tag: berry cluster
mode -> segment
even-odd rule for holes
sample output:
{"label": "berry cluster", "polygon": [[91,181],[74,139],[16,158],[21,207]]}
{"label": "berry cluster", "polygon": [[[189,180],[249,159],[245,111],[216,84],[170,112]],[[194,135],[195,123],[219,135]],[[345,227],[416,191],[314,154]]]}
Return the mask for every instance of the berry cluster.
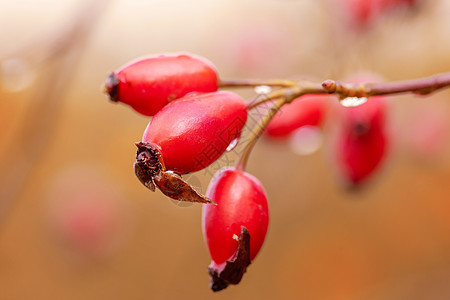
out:
{"label": "berry cluster", "polygon": [[[153,191],[157,188],[168,197],[176,200],[203,203],[202,220],[203,232],[212,260],[208,269],[211,279],[211,289],[217,291],[240,282],[244,273],[263,245],[268,227],[269,219],[268,202],[263,186],[256,178],[245,171],[246,163],[255,143],[264,132],[268,138],[280,140],[293,134],[304,126],[324,126],[326,120],[331,124],[330,139],[332,161],[344,181],[353,186],[358,186],[369,178],[382,164],[389,152],[390,145],[387,111],[388,102],[383,95],[410,92],[425,94],[450,85],[450,74],[412,81],[382,84],[364,82],[379,80],[374,77],[352,79],[350,84],[328,80],[320,84],[287,80],[253,81],[226,81],[219,79],[216,69],[212,64],[201,58],[184,54],[145,57],[131,63],[110,74],[105,83],[105,90],[113,101],[127,104],[142,114],[153,117],[145,130],[141,141],[135,144],[138,148],[134,165],[135,174],[144,186]],[[190,184],[183,180],[182,175],[201,170],[212,164],[238,140],[247,121],[248,111],[264,103],[270,103],[271,109],[267,110],[252,131],[236,166],[222,169],[215,174],[205,195],[195,190]],[[219,90],[220,87],[262,87],[265,91],[249,104],[233,92]],[[340,95],[340,105],[334,105],[327,94]]]}
{"label": "berry cluster", "polygon": [[[201,170],[209,166],[219,158],[233,141],[240,137],[243,128],[247,120],[247,105],[239,95],[228,91],[218,91],[218,76],[214,67],[206,60],[185,54],[181,55],[162,55],[143,58],[129,64],[110,74],[105,83],[105,90],[113,101],[127,104],[142,114],[153,117],[145,130],[141,141],[135,144],[138,148],[134,167],[136,175],[142,184],[154,192],[156,187],[167,196],[175,200],[205,203],[203,214],[203,225],[204,233],[212,258],[212,262],[209,271],[211,278],[211,288],[216,291],[226,288],[230,284],[237,284],[263,244],[268,225],[268,204],[263,187],[257,179],[240,169],[220,170],[213,179],[206,196],[198,192],[190,185],[182,179],[181,175]],[[206,155],[204,149],[210,149]]]}

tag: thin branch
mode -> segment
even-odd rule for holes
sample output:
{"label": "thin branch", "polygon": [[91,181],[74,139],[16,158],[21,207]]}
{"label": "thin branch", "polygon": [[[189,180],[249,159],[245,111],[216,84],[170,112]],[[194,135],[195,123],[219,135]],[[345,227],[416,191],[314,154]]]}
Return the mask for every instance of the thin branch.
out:
{"label": "thin branch", "polygon": [[450,73],[444,73],[429,77],[403,81],[380,83],[363,83],[365,84],[345,83],[340,81],[326,80],[320,84],[307,81],[296,82],[296,86],[286,87],[275,90],[268,94],[265,98],[249,104],[249,109],[253,108],[266,102],[282,97],[286,97],[292,100],[301,96],[308,94],[333,94],[337,95],[342,99],[349,97],[368,97],[380,95],[389,95],[405,93],[411,93],[423,95],[429,94],[433,92],[450,86]]}
{"label": "thin branch", "polygon": [[341,98],[352,97],[367,97],[381,95],[385,95],[405,93],[412,93],[424,95],[429,94],[437,90],[450,86],[450,73],[442,73],[444,74],[434,75],[430,77],[403,81],[380,83],[372,83],[358,84],[344,83],[337,81],[327,80],[322,83],[322,87],[330,94],[338,94]]}
{"label": "thin branch", "polygon": [[252,87],[260,86],[283,87],[292,87],[297,85],[297,81],[292,80],[288,79],[272,79],[267,81],[263,80],[219,80],[218,85],[218,86],[222,88],[225,87]]}
{"label": "thin branch", "polygon": [[271,108],[263,117],[253,129],[250,135],[249,142],[246,144],[241,156],[236,166],[237,169],[241,170],[245,170],[249,156],[254,146],[264,131],[266,126],[281,108],[284,104],[288,103],[288,99],[284,98],[279,98],[281,99],[276,100]]}
{"label": "thin branch", "polygon": [[250,102],[247,106],[249,110],[254,108],[262,104],[276,99],[283,98],[287,99],[287,103],[289,103],[295,99],[301,96],[308,94],[328,94],[328,92],[324,90],[320,83],[315,83],[307,81],[301,81],[303,82],[298,82],[296,86],[287,88],[281,88],[273,91],[266,95],[261,99],[258,98],[254,101]]}
{"label": "thin branch", "polygon": [[286,104],[301,96],[308,94],[336,94],[342,99],[349,97],[368,97],[380,95],[407,93],[412,93],[424,95],[429,94],[437,90],[450,86],[450,72],[429,77],[411,80],[386,83],[366,83],[362,84],[344,83],[339,81],[327,80],[320,84],[307,81],[301,81],[292,86],[292,81],[286,80],[256,81],[247,80],[237,81],[223,81],[221,86],[228,86],[251,87],[262,85],[266,85],[279,86],[280,88],[270,92],[262,99],[257,99],[247,105],[249,110],[269,101],[275,101],[272,107],[253,129],[249,141],[245,147],[236,167],[239,169],[244,170],[251,152],[258,139],[264,131],[266,126],[284,104]]}
{"label": "thin branch", "polygon": [[293,88],[288,89],[284,88],[282,88],[269,92],[268,94],[264,94],[247,104],[247,109],[250,110],[261,104],[281,98],[289,98],[289,97],[293,92]]}

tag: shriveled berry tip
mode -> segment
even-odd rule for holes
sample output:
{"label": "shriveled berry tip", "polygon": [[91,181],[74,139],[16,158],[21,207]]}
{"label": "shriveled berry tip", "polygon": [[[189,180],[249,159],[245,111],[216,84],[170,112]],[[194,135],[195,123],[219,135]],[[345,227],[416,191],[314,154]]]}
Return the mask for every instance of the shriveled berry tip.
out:
{"label": "shriveled berry tip", "polygon": [[107,78],[104,84],[103,91],[107,94],[109,95],[111,101],[117,102],[118,101],[119,91],[119,84],[120,80],[115,72],[111,72]]}

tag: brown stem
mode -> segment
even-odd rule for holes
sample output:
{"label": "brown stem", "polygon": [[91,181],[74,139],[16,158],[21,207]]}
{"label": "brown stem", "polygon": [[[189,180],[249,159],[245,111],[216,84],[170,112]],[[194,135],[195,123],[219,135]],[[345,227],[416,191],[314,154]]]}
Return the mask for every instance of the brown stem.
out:
{"label": "brown stem", "polygon": [[276,90],[275,90],[265,95],[261,95],[253,101],[249,103],[248,102],[247,109],[250,110],[263,103],[284,97],[286,98],[290,97],[288,96],[294,92],[291,90],[295,88],[281,88]]}
{"label": "brown stem", "polygon": [[253,129],[250,135],[249,141],[246,145],[238,162],[236,166],[237,169],[244,171],[246,167],[248,159],[253,148],[257,141],[264,131],[265,128],[270,121],[281,108],[285,104],[289,102],[289,99],[283,97],[275,101],[271,108],[263,117]]}
{"label": "brown stem", "polygon": [[274,103],[272,107],[253,129],[249,141],[245,147],[236,167],[241,170],[245,169],[251,151],[267,125],[281,107],[285,104],[301,96],[308,94],[334,94],[339,95],[341,99],[349,97],[367,97],[379,95],[383,95],[405,93],[409,92],[424,95],[429,94],[437,90],[450,86],[450,73],[445,73],[425,78],[387,83],[369,83],[361,84],[343,83],[339,81],[327,80],[320,84],[307,81],[300,81],[292,85],[293,81],[287,80],[253,81],[249,80],[235,81],[222,81],[220,87],[231,86],[249,87],[261,85],[269,85],[282,87],[271,92],[262,99],[258,99],[247,106],[249,110],[263,103],[277,99]]}
{"label": "brown stem", "polygon": [[273,91],[264,98],[256,101],[249,104],[247,108],[251,109],[261,104],[278,98],[287,96],[292,100],[306,94],[333,94],[337,95],[342,99],[349,97],[368,97],[380,95],[385,95],[405,93],[412,93],[424,95],[429,94],[437,90],[450,86],[450,73],[444,73],[429,77],[403,81],[380,83],[366,83],[362,84],[346,83],[340,81],[326,80],[320,84],[307,81],[303,81],[297,82],[296,86],[285,87]]}
{"label": "brown stem", "polygon": [[297,82],[293,80],[287,79],[274,79],[270,80],[220,80],[219,79],[218,86],[222,88],[225,87],[249,87],[264,86],[287,87],[292,87],[297,85]]}
{"label": "brown stem", "polygon": [[313,83],[308,81],[302,81],[297,83],[297,85],[292,87],[286,88],[282,88],[275,90],[271,92],[262,99],[258,99],[255,101],[248,104],[248,109],[252,109],[264,103],[280,98],[285,98],[288,103],[297,98],[303,95],[308,94],[324,94],[329,92],[325,91],[321,84],[317,83]]}
{"label": "brown stem", "polygon": [[341,98],[352,97],[367,97],[379,95],[384,95],[406,93],[412,93],[424,95],[429,94],[437,90],[450,86],[450,73],[444,73],[429,77],[403,81],[380,83],[352,84],[344,83],[337,81],[327,80],[322,83],[322,87],[330,94],[338,94]]}
{"label": "brown stem", "polygon": [[256,101],[251,101],[253,102],[248,103],[247,108],[249,110],[253,109],[260,105],[264,103],[278,99],[280,97],[267,97],[265,98],[260,100],[256,99]]}

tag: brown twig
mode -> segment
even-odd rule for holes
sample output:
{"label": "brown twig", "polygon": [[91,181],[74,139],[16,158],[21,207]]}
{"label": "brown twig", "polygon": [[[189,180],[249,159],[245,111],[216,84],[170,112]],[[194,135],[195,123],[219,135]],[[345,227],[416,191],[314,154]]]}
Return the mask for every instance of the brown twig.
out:
{"label": "brown twig", "polygon": [[442,74],[434,75],[430,77],[404,81],[381,83],[353,84],[347,84],[337,81],[327,80],[322,83],[323,88],[329,93],[339,94],[343,98],[351,96],[362,97],[367,97],[379,95],[384,95],[406,93],[412,93],[424,95],[429,94],[437,90],[450,86],[450,73],[444,73]]}
{"label": "brown twig", "polygon": [[272,107],[254,128],[238,162],[237,168],[244,170],[251,152],[254,146],[270,121],[282,106],[301,96],[308,94],[333,94],[337,95],[342,99],[349,97],[368,97],[380,95],[384,95],[406,93],[412,93],[424,95],[429,94],[437,90],[450,86],[450,72],[429,77],[411,80],[383,83],[366,83],[362,84],[344,83],[339,81],[327,80],[320,84],[307,81],[302,81],[292,84],[293,81],[280,79],[265,81],[250,80],[234,81],[223,81],[221,86],[250,87],[265,85],[279,86],[280,88],[272,91],[263,97],[248,104],[249,110],[269,101],[275,101]]}
{"label": "brown twig", "polygon": [[[411,93],[423,95],[429,94],[437,90],[445,88],[450,86],[450,73],[444,73],[429,77],[403,81],[380,83],[363,83],[365,84],[345,83],[340,81],[328,80],[323,81],[321,84],[308,81],[303,81],[297,82],[295,86],[283,87],[273,91],[262,99],[249,104],[249,109],[253,108],[266,102],[282,97],[286,97],[292,100],[301,96],[308,94],[333,94],[337,95],[342,99],[349,97],[368,97],[380,95],[389,95],[405,93]],[[253,87],[257,81],[253,82],[248,81],[251,83],[246,87]],[[265,83],[261,80],[260,85]]]}
{"label": "brown twig", "polygon": [[247,163],[249,157],[252,150],[258,139],[262,134],[265,128],[270,121],[276,114],[281,108],[284,104],[288,103],[288,99],[283,97],[275,101],[271,108],[255,126],[252,131],[250,135],[249,141],[246,145],[235,168],[242,170],[245,170]]}
{"label": "brown twig", "polygon": [[229,87],[252,87],[261,86],[284,87],[292,87],[297,85],[297,82],[293,80],[287,79],[273,79],[265,81],[263,80],[250,80],[245,79],[247,80],[219,80],[218,85],[220,88]]}

